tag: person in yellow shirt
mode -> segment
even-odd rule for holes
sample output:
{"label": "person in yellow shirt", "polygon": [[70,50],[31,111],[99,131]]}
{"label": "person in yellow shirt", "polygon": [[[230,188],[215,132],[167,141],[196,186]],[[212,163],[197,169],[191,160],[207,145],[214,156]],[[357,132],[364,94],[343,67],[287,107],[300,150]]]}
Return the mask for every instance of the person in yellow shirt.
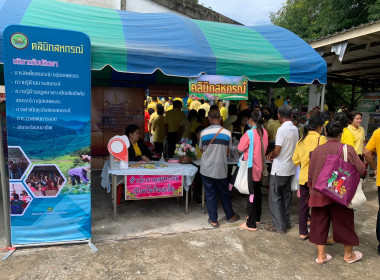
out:
{"label": "person in yellow shirt", "polygon": [[365,138],[365,133],[364,129],[361,125],[362,119],[362,113],[356,111],[352,111],[348,116],[350,123],[348,126],[348,128],[354,136],[355,140],[354,148],[356,152],[359,156],[362,161],[364,161],[363,152],[363,145]]}
{"label": "person in yellow shirt", "polygon": [[310,158],[310,153],[314,151],[317,146],[325,144],[327,141],[326,137],[320,135],[323,129],[324,119],[319,115],[313,115],[309,120],[308,125],[305,126],[303,136],[297,143],[294,153],[292,157],[293,163],[297,166],[301,166],[299,175],[300,193],[299,218],[299,229],[300,239],[305,240],[309,238],[309,233],[307,228],[307,224],[309,213],[309,209],[307,201],[309,196],[308,178],[308,174]]}
{"label": "person in yellow shirt", "polygon": [[128,160],[131,161],[140,161],[142,160],[148,162],[153,158],[152,154],[145,144],[140,138],[140,129],[137,125],[131,124],[133,125],[128,125],[126,128],[125,134],[128,138],[130,142],[130,146],[128,149]]}
{"label": "person in yellow shirt", "polygon": [[152,101],[150,102],[149,103],[147,107],[148,111],[150,108],[153,109],[155,111],[156,111],[157,101],[156,102],[157,98],[155,97],[151,98]]}
{"label": "person in yellow shirt", "polygon": [[211,105],[210,107],[209,100],[205,100],[204,102],[203,100],[202,99],[201,104],[202,102],[203,101],[203,104],[201,105],[199,109],[204,109],[206,113],[206,117],[208,117],[208,113],[210,109]]}
{"label": "person in yellow shirt", "polygon": [[[364,150],[364,155],[366,160],[374,172],[374,173],[376,177],[376,184],[378,187],[378,194],[379,208],[377,216],[377,220],[376,231],[378,243],[378,253],[380,256],[380,179],[378,175],[377,177],[377,167],[380,163],[380,128],[376,129],[378,130],[375,130],[372,136],[366,146]],[[377,165],[374,158],[374,157],[375,154],[377,154]]]}
{"label": "person in yellow shirt", "polygon": [[155,151],[161,158],[162,152],[163,154],[164,142],[166,134],[164,116],[164,110],[163,106],[159,106],[158,108],[157,106],[157,115],[154,119],[152,123],[153,141]]}
{"label": "person in yellow shirt", "polygon": [[355,147],[355,138],[351,131],[347,128],[349,121],[346,114],[344,113],[337,113],[333,115],[333,120],[336,121],[340,122],[343,127],[343,132],[341,138],[341,143],[344,144],[351,145],[349,146]]}
{"label": "person in yellow shirt", "polygon": [[277,97],[277,98],[275,102],[275,105],[278,109],[280,107],[284,104],[284,100],[280,98],[282,97],[278,96]]}
{"label": "person in yellow shirt", "polygon": [[199,111],[201,104],[202,106],[201,102],[200,102],[196,99],[194,99],[191,103],[189,107],[189,110],[196,110],[198,113],[198,109]]}
{"label": "person in yellow shirt", "polygon": [[181,125],[182,120],[186,117],[185,113],[181,111],[182,105],[181,101],[177,100],[173,101],[173,109],[167,112],[164,119],[165,123],[166,132],[167,132],[168,154],[169,158],[172,158],[174,154],[175,149],[175,145],[180,141],[180,138],[182,133],[180,123]]}
{"label": "person in yellow shirt", "polygon": [[223,100],[221,103],[220,112],[223,122],[227,119],[228,115],[228,112],[226,108],[226,101]]}

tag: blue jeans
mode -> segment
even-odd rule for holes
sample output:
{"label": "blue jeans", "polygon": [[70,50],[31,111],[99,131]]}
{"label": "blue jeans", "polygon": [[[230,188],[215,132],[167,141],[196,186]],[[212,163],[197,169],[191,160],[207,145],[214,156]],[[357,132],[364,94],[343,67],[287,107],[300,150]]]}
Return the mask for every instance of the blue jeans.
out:
{"label": "blue jeans", "polygon": [[209,218],[211,222],[216,223],[218,220],[218,214],[217,207],[218,209],[217,194],[218,194],[220,198],[227,220],[231,219],[235,214],[232,208],[232,203],[230,197],[230,193],[228,187],[228,178],[220,179],[215,179],[202,175],[202,179],[204,188],[207,207]]}
{"label": "blue jeans", "polygon": [[379,208],[377,218],[377,224],[376,229],[377,239],[379,243],[378,247],[378,251],[380,254],[380,186],[378,186],[378,194]]}

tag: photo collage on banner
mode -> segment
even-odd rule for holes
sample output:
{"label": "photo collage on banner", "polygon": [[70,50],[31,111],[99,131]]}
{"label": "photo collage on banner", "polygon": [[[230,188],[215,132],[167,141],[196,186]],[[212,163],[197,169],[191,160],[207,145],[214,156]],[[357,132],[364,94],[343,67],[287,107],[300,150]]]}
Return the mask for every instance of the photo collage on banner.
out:
{"label": "photo collage on banner", "polygon": [[4,62],[8,143],[8,162],[10,191],[11,235],[12,244],[29,244],[83,240],[91,238],[91,156],[90,152],[91,142],[91,47],[89,37],[83,33],[71,31],[13,25],[6,28],[4,32]]}

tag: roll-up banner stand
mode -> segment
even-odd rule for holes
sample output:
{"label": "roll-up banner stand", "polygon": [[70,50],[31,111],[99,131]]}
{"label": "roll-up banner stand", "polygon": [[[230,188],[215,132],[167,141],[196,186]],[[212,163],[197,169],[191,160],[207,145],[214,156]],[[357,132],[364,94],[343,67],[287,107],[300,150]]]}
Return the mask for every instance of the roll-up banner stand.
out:
{"label": "roll-up banner stand", "polygon": [[3,38],[7,128],[8,136],[8,154],[10,217],[11,221],[11,242],[13,247],[33,246],[55,244],[80,243],[85,242],[92,246],[91,239],[91,168],[90,164],[91,128],[91,48],[89,37],[81,32],[13,25],[5,29]]}

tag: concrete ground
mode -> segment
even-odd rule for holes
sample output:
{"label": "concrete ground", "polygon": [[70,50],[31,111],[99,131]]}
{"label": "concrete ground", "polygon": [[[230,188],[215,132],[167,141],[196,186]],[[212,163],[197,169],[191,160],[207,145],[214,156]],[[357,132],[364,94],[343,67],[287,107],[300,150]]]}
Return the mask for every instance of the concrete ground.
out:
{"label": "concrete ground", "polygon": [[[93,242],[100,251],[94,254],[87,245],[66,245],[62,246],[19,249],[7,260],[0,262],[0,279],[160,279],[250,279],[254,277],[258,279],[343,279],[347,278],[379,279],[377,267],[380,258],[377,254],[377,243],[375,229],[378,208],[377,195],[374,179],[363,185],[368,201],[355,215],[357,233],[361,243],[358,249],[364,254],[363,261],[350,265],[343,262],[343,245],[337,244],[327,247],[327,252],[333,256],[333,260],[327,264],[319,265],[315,263],[316,253],[315,246],[309,242],[299,240],[297,218],[298,198],[293,197],[292,216],[294,227],[284,235],[266,232],[263,228],[270,220],[266,194],[263,198],[263,224],[256,233],[239,230],[238,223],[232,224],[227,223],[220,206],[220,229],[212,229],[207,222],[208,215],[201,214],[200,206],[190,203],[189,214],[184,214],[184,200],[177,204],[177,199],[163,199],[128,202],[118,209],[118,219],[113,222],[110,195],[100,187],[99,171],[92,174],[93,180]],[[238,194],[233,193],[233,209],[245,218],[245,199]],[[4,237],[2,205],[0,205],[0,248],[4,243]],[[0,258],[5,254],[1,251]]]}

